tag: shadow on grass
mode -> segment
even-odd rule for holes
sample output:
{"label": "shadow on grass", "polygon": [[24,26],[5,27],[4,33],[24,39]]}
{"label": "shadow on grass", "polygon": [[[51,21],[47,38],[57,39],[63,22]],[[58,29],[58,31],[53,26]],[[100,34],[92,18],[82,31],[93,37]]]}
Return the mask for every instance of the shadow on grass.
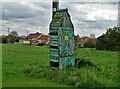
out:
{"label": "shadow on grass", "polygon": [[84,58],[76,58],[75,61],[75,66],[78,68],[84,67],[85,68],[93,67],[97,69],[98,70],[99,70],[101,69],[88,59]]}

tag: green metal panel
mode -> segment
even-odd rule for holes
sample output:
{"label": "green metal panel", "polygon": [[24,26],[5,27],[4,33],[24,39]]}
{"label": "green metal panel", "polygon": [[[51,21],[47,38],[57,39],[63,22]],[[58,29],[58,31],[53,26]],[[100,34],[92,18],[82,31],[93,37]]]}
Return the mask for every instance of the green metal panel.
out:
{"label": "green metal panel", "polygon": [[[60,10],[56,12],[51,22],[49,30],[50,34],[50,60],[52,63],[51,67],[58,67],[60,69],[64,69],[75,65],[74,54],[74,30],[73,25],[70,19],[70,17],[67,11],[68,10],[62,9],[64,10]],[[71,24],[66,24],[66,22],[70,23]],[[67,21],[66,19],[67,17]],[[57,62],[59,63],[56,63]]]}

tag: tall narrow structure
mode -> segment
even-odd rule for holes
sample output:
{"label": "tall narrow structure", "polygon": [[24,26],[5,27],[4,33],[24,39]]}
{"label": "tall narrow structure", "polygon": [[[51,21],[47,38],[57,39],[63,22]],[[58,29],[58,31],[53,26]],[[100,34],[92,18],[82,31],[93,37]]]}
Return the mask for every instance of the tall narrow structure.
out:
{"label": "tall narrow structure", "polygon": [[68,12],[68,9],[59,9],[59,4],[58,0],[57,1],[53,1],[53,11],[52,20],[50,24],[49,30],[50,38],[50,67],[53,68],[64,69],[75,65],[74,54],[74,28]]}

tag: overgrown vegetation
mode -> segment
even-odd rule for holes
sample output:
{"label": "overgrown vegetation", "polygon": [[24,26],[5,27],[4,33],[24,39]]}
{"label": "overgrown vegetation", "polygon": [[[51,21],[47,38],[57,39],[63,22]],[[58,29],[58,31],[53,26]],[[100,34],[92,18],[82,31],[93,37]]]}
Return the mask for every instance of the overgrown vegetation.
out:
{"label": "overgrown vegetation", "polygon": [[100,73],[96,73],[93,77],[92,71],[93,73],[93,70],[97,72],[98,70],[95,68],[88,67],[88,69],[84,68],[84,67],[80,69],[76,68],[70,68],[66,70],[52,70],[48,67],[42,66],[37,67],[35,66],[29,66],[28,64],[27,68],[26,66],[23,72],[31,77],[35,77],[39,78],[44,77],[50,80],[52,80],[59,83],[63,83],[70,86],[79,87],[102,87],[106,86],[102,83],[103,81],[102,79],[102,82],[100,81],[95,80],[97,79],[101,80],[98,78],[94,78],[96,77],[98,76],[96,75]]}
{"label": "overgrown vegetation", "polygon": [[84,48],[80,49],[82,48],[77,49],[76,62],[76,67],[68,68],[70,69],[60,70],[54,70],[50,69],[49,64],[49,49],[48,47],[40,46],[32,46],[20,45],[4,44],[3,47],[3,53],[2,57],[3,57],[2,61],[3,67],[3,87],[41,87],[45,86],[52,87],[69,87],[67,86],[74,87],[117,87],[118,85],[118,67],[117,52],[103,51],[99,51],[94,49]]}

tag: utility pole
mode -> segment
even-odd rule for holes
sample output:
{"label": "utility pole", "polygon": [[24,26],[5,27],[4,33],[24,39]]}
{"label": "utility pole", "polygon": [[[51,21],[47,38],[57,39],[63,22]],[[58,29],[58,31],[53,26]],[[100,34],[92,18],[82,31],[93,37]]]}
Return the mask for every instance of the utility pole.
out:
{"label": "utility pole", "polygon": [[8,28],[8,35],[9,37],[10,29],[10,28]]}
{"label": "utility pole", "polygon": [[27,29],[27,37],[29,32]]}

